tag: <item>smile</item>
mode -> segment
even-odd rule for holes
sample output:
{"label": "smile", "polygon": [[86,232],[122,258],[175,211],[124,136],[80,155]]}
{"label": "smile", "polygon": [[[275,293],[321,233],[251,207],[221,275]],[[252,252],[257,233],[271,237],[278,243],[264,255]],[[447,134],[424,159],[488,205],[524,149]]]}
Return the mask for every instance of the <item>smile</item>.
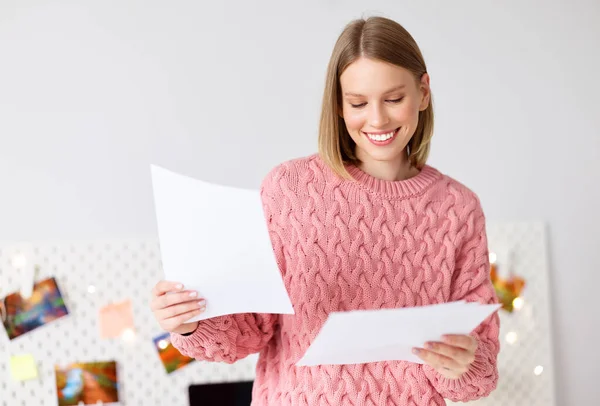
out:
{"label": "smile", "polygon": [[398,132],[399,128],[391,131],[385,132],[362,132],[373,144],[378,145],[386,145],[392,142]]}

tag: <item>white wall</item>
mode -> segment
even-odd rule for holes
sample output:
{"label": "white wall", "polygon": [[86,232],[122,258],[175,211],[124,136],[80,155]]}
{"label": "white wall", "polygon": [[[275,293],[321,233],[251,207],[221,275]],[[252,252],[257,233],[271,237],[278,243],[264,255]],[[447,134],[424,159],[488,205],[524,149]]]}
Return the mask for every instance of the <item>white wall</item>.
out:
{"label": "white wall", "polygon": [[600,4],[594,0],[530,1],[428,1],[424,2],[370,1],[368,9],[359,1],[248,2],[138,1],[1,1],[0,6],[0,240],[123,237],[156,233],[148,165],[153,162],[194,176],[238,186],[257,187],[263,175],[277,162],[316,151],[316,129],[325,68],[333,43],[345,23],[363,13],[386,15],[402,23],[416,37],[428,62],[437,110],[437,121],[431,163],[477,191],[490,220],[543,220],[549,223],[558,395],[559,405],[591,405],[600,395],[595,378],[600,360],[600,320],[591,310],[599,284],[598,259],[600,216],[593,205],[599,201],[600,105],[597,96],[600,92]]}

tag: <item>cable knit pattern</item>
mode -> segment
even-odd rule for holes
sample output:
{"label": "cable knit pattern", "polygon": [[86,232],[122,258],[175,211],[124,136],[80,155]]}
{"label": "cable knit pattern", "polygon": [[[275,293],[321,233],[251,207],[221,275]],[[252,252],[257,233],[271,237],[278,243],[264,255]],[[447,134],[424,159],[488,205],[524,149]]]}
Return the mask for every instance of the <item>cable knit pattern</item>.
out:
{"label": "cable knit pattern", "polygon": [[374,178],[354,166],[347,166],[355,180],[345,180],[336,176],[316,154],[286,162],[273,169],[262,183],[261,194],[275,255],[295,311],[295,315],[235,314],[202,321],[196,331],[187,337],[172,333],[172,344],[184,354],[201,360],[234,362],[252,353],[260,352],[253,392],[253,405],[398,405],[445,405],[444,397],[458,402],[472,400],[489,394],[496,387],[499,322],[497,314],[492,315],[472,333],[479,343],[475,361],[468,372],[456,380],[445,379],[430,367],[402,361],[379,362],[354,365],[299,367],[293,365],[303,356],[331,311],[409,307],[459,300],[493,303],[497,301],[489,277],[488,249],[485,231],[485,219],[477,196],[466,187],[426,165],[416,177],[401,181],[385,181]]}

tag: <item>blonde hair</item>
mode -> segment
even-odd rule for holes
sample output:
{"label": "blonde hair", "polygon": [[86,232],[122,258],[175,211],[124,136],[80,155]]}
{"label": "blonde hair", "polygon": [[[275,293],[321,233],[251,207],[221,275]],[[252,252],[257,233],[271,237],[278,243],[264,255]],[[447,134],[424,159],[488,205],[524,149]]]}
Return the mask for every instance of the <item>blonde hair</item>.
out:
{"label": "blonde hair", "polygon": [[[408,31],[395,21],[382,17],[370,17],[365,19],[358,19],[349,23],[340,35],[334,47],[328,66],[319,127],[319,153],[324,162],[336,173],[344,178],[352,179],[345,166],[346,163],[356,164],[360,163],[354,152],[355,145],[346,128],[343,117],[340,116],[341,108],[341,95],[340,76],[349,65],[362,56],[400,66],[410,71],[418,82],[427,71],[425,61],[417,44]],[[430,143],[433,133],[434,116],[431,96],[427,108],[419,113],[418,125],[408,144],[408,157],[410,164],[420,169],[425,165],[429,153]]]}

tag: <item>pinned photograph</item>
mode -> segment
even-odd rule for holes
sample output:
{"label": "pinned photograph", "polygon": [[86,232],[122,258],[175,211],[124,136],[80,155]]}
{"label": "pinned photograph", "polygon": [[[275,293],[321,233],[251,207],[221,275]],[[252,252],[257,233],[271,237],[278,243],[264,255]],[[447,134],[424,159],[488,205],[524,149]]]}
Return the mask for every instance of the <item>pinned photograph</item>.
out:
{"label": "pinned photograph", "polygon": [[121,337],[125,338],[134,331],[134,324],[132,306],[131,300],[127,299],[117,303],[113,303],[106,305],[99,310],[99,322],[100,336],[105,339]]}
{"label": "pinned photograph", "polygon": [[3,299],[3,318],[2,322],[10,340],[32,331],[48,323],[68,315],[68,311],[66,307],[61,293],[56,282],[55,278],[51,277],[34,284],[31,294],[28,298],[24,298],[20,292],[11,293]]}
{"label": "pinned photograph", "polygon": [[169,374],[177,370],[194,361],[196,359],[182,355],[170,342],[170,333],[165,333],[153,339],[154,345],[164,366],[167,373]]}
{"label": "pinned photograph", "polygon": [[56,391],[59,406],[67,406],[83,404],[97,404],[101,403],[105,405],[115,403],[119,401],[116,361],[110,361],[108,362],[74,363],[63,367],[55,366]]}

